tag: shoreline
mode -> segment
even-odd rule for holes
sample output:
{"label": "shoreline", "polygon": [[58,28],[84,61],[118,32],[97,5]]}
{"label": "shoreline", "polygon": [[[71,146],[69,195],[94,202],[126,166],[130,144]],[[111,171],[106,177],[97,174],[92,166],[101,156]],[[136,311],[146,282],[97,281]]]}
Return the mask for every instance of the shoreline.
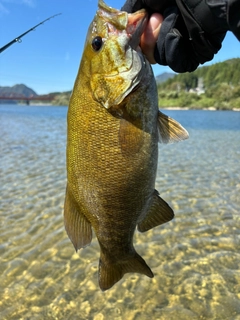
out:
{"label": "shoreline", "polygon": [[159,107],[159,109],[164,110],[181,110],[185,111],[186,110],[197,110],[201,111],[199,110],[214,111],[233,111],[240,112],[240,108],[224,109],[218,109],[214,107],[204,108],[197,108],[181,107]]}
{"label": "shoreline", "polygon": [[[231,111],[240,112],[240,108],[224,109],[218,109],[214,107],[204,108],[199,108],[181,107],[173,107],[175,106],[169,107],[159,106],[159,109],[162,110],[184,110],[182,111],[191,110],[197,110],[216,111]],[[55,107],[62,106],[67,106],[65,105],[56,105],[51,103],[43,102],[30,103],[29,104],[21,103],[11,103],[3,104],[5,103],[0,103],[0,107],[2,105],[8,105],[29,106],[57,106]]]}

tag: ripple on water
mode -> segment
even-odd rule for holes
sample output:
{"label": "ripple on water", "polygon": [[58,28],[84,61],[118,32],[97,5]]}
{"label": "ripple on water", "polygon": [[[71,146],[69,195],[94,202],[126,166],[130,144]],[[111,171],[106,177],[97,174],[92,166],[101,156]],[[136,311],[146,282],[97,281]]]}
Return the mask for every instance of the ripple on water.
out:
{"label": "ripple on water", "polygon": [[[0,319],[50,319],[78,320],[85,319],[103,320],[116,319],[138,320],[153,319],[159,320],[217,319],[240,320],[240,189],[239,152],[240,148],[239,131],[209,130],[190,129],[191,139],[181,144],[166,146],[159,146],[160,151],[159,166],[156,187],[163,197],[175,210],[175,219],[169,223],[143,234],[136,232],[134,242],[137,250],[153,270],[155,277],[151,279],[138,274],[128,274],[110,290],[104,293],[99,290],[97,277],[99,252],[99,246],[94,236],[92,245],[76,253],[64,229],[62,216],[66,181],[65,168],[65,110],[62,117],[54,117],[54,111],[63,109],[49,109],[50,115],[41,116],[41,109],[35,108],[31,116],[20,116],[17,110],[9,117],[1,115],[2,149],[0,168],[1,175],[0,194],[0,260]],[[187,113],[176,113],[182,115]]]}

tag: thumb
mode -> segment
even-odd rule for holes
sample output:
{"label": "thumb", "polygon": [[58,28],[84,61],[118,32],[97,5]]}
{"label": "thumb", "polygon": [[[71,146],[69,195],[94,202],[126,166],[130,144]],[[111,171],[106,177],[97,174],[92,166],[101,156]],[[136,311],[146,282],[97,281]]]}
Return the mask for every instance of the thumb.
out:
{"label": "thumb", "polygon": [[163,16],[159,13],[155,13],[151,15],[145,30],[141,38],[141,43],[140,45],[143,52],[146,57],[149,61],[149,62],[153,64],[156,63],[154,56],[154,50],[160,31],[161,25],[163,20]]}

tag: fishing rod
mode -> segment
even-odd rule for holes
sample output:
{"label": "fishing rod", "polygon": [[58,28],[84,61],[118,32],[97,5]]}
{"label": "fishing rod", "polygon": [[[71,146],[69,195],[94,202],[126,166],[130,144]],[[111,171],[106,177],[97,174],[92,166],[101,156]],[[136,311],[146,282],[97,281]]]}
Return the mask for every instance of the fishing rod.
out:
{"label": "fishing rod", "polygon": [[0,53],[1,53],[9,47],[16,42],[22,43],[20,42],[22,42],[21,38],[30,32],[35,30],[39,25],[43,24],[47,21],[59,15],[61,15],[61,13],[57,13],[59,14],[56,14],[44,20],[38,24],[28,30],[19,36],[14,39],[4,46],[0,48]]}

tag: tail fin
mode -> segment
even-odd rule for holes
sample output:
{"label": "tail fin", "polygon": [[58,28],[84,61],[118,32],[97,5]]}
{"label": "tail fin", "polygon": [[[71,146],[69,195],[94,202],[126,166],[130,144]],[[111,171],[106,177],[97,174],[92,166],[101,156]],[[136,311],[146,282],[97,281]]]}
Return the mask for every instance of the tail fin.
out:
{"label": "tail fin", "polygon": [[134,253],[123,258],[115,262],[111,262],[106,259],[101,252],[99,263],[99,285],[102,291],[108,290],[117,282],[122,278],[125,273],[138,273],[143,274],[151,278],[154,276],[151,270],[146,263],[143,258],[134,251]]}

